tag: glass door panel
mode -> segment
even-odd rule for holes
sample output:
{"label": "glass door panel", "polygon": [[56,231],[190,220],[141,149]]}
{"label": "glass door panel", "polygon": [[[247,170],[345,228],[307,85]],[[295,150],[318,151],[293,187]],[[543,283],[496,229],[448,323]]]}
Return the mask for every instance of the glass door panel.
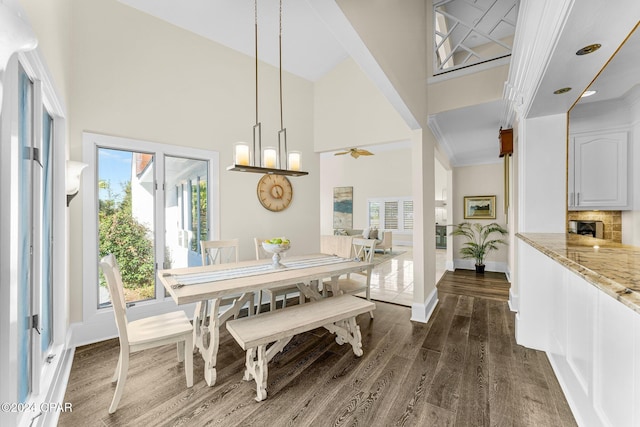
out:
{"label": "glass door panel", "polygon": [[[98,180],[97,184],[98,208],[99,258],[113,252],[119,265],[125,290],[125,301],[132,302],[155,298],[155,210],[155,158],[153,154],[114,149],[98,148]],[[98,308],[111,304],[104,277],[99,273]]]}
{"label": "glass door panel", "polygon": [[31,304],[32,294],[31,290],[32,274],[32,242],[33,238],[32,221],[32,178],[33,174],[31,156],[33,120],[33,83],[20,67],[19,90],[19,176],[19,204],[18,211],[19,225],[18,294],[18,398],[19,402],[25,402],[31,390],[31,365],[32,357],[31,334]]}
{"label": "glass door panel", "polygon": [[208,187],[209,183],[208,172],[209,161],[171,156],[165,156],[165,257],[164,268],[174,268],[201,265],[200,240],[208,240]]}
{"label": "glass door panel", "polygon": [[53,252],[53,200],[52,145],[53,119],[44,108],[43,113],[42,144],[42,153],[41,157],[42,167],[42,191],[41,196],[42,214],[42,253],[41,262],[42,266],[41,285],[41,349],[43,353],[47,351],[52,342],[53,318],[53,264],[52,260]]}

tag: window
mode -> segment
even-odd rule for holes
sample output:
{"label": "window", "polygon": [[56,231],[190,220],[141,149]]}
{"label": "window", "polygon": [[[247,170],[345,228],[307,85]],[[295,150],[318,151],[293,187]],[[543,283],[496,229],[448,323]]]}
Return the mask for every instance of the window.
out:
{"label": "window", "polygon": [[433,2],[434,75],[510,56],[511,54],[517,16],[518,0],[484,0],[471,2],[467,0],[439,0]]}
{"label": "window", "polygon": [[369,227],[375,227],[380,229],[410,232],[413,230],[413,201],[409,198],[405,197],[403,198],[390,198],[370,199],[368,205]]}
{"label": "window", "polygon": [[146,314],[167,311],[176,307],[162,286],[157,286],[157,269],[201,265],[199,242],[203,239],[216,238],[211,231],[211,224],[218,224],[216,183],[211,180],[217,177],[218,157],[215,152],[109,136],[85,133],[83,137],[83,160],[95,171],[94,182],[83,187],[83,197],[96,208],[85,209],[84,216],[85,290],[83,298],[85,325],[96,322],[90,333],[92,341],[107,333],[112,318],[110,297],[99,267],[99,259],[109,253],[114,253],[120,268],[127,302],[131,303],[130,310]]}

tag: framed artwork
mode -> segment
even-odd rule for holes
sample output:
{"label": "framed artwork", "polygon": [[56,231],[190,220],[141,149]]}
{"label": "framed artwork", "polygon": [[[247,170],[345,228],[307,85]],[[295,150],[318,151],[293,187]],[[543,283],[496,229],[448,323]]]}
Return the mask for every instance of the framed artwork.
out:
{"label": "framed artwork", "polygon": [[496,219],[496,195],[490,196],[464,196],[464,219]]}
{"label": "framed artwork", "polygon": [[333,202],[333,229],[351,229],[353,226],[353,187],[334,187]]}

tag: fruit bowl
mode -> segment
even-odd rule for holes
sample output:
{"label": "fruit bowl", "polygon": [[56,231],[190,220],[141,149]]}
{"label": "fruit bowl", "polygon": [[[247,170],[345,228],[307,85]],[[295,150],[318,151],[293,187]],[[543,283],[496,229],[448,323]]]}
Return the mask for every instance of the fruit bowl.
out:
{"label": "fruit bowl", "polygon": [[262,242],[262,246],[265,251],[273,254],[272,261],[272,267],[275,269],[282,268],[286,267],[280,263],[280,253],[285,252],[290,249],[290,242],[286,239],[276,238],[278,239],[274,239],[268,240]]}

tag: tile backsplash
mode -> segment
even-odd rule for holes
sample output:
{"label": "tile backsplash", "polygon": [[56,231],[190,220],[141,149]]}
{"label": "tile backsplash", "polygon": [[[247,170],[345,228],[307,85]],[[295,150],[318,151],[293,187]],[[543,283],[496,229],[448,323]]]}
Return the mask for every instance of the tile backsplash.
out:
{"label": "tile backsplash", "polygon": [[603,221],[604,235],[604,239],[611,240],[618,243],[622,243],[622,216],[621,211],[570,211],[568,214],[568,220],[599,221]]}

